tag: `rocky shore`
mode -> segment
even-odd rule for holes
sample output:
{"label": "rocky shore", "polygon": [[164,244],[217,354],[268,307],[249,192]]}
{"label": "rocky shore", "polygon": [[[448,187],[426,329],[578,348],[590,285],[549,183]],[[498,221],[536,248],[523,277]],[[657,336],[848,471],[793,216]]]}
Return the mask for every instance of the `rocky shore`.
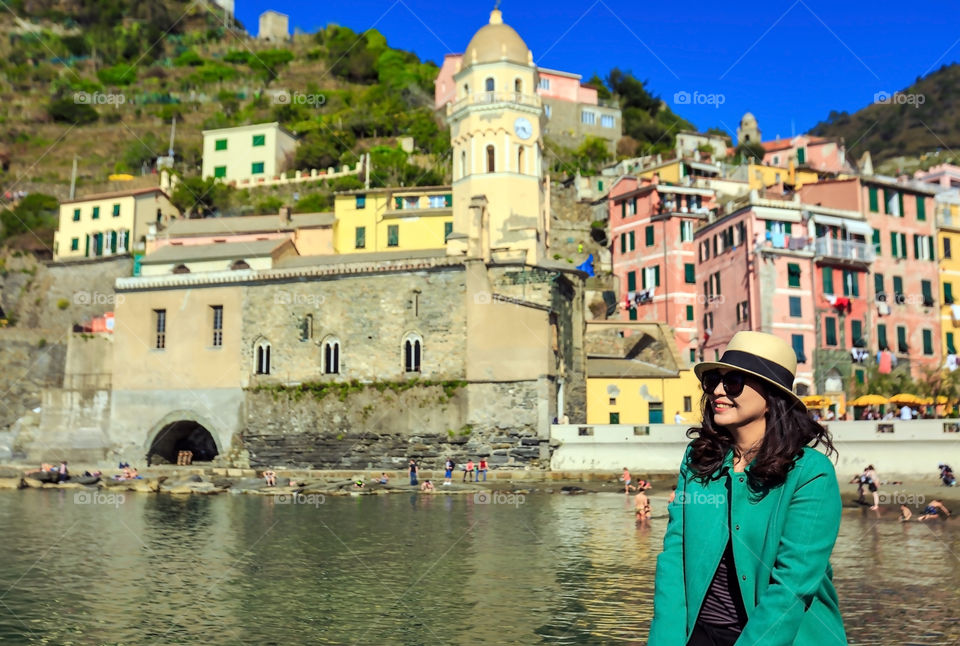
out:
{"label": "rocky shore", "polygon": [[[0,489],[13,490],[28,488],[37,489],[98,490],[107,493],[133,492],[178,495],[212,495],[225,493],[270,496],[288,494],[347,496],[419,492],[419,486],[410,486],[407,473],[402,471],[387,471],[388,484],[382,485],[373,481],[383,471],[312,471],[300,470],[276,471],[276,486],[267,486],[260,472],[252,469],[216,468],[196,465],[183,467],[165,466],[150,468],[141,473],[142,479],[117,480],[106,474],[102,479],[77,476],[63,483],[52,482],[54,474],[36,474],[20,465],[0,467]],[[614,474],[599,472],[560,472],[533,470],[492,470],[484,482],[463,482],[462,471],[455,472],[452,485],[443,486],[443,471],[421,470],[420,481],[429,480],[435,485],[435,494],[472,494],[489,491],[523,494],[537,493],[556,494],[623,493],[623,485]],[[960,515],[960,488],[942,487],[937,479],[929,478],[882,484],[879,491],[881,507],[896,509],[903,503],[915,510],[933,499],[939,499]],[[646,493],[652,499],[665,501],[676,481],[675,476],[634,474],[651,482],[654,488]],[[844,508],[862,508],[857,502],[856,485],[841,481],[840,488]],[[355,486],[358,479],[364,480],[364,487]]]}

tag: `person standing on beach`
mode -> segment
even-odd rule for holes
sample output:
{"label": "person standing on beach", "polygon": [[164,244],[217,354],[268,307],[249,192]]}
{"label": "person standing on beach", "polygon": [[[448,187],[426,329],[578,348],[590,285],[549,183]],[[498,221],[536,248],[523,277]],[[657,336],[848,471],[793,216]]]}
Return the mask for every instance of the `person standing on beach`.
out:
{"label": "person standing on beach", "polygon": [[418,477],[417,479],[418,471],[418,467],[414,459],[411,458],[409,462],[409,467],[410,485],[415,487],[418,483]]}
{"label": "person standing on beach", "polygon": [[631,487],[630,488],[631,476],[627,467],[624,467],[622,477],[621,475],[620,480],[624,482],[625,489],[625,493],[629,494]]}
{"label": "person standing on beach", "polygon": [[656,568],[653,615],[647,646],[844,646],[847,642],[829,560],[840,529],[842,506],[838,482],[830,456],[836,453],[828,430],[810,419],[803,403],[793,391],[798,359],[793,348],[777,335],[743,330],[733,336],[719,360],[697,364],[693,369],[703,388],[700,425],[686,431],[691,440],[681,461],[676,497],[669,507],[669,520]]}
{"label": "person standing on beach", "polygon": [[455,463],[452,459],[448,457],[445,463],[445,472],[443,486],[452,485],[452,474],[455,467]]}
{"label": "person standing on beach", "polygon": [[467,463],[466,463],[464,472],[462,480],[467,481],[469,476],[470,481],[473,481],[473,477],[474,465],[472,459],[468,459]]}
{"label": "person standing on beach", "polygon": [[871,510],[875,510],[879,509],[879,502],[878,487],[880,483],[878,474],[872,465],[868,465],[863,474],[864,483],[872,494],[874,502],[873,506],[870,507]]}

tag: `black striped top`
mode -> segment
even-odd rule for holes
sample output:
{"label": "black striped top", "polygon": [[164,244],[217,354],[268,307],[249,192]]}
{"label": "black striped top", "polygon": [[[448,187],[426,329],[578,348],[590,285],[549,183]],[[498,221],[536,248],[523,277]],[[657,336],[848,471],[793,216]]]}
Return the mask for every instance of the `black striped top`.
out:
{"label": "black striped top", "polygon": [[747,619],[737,579],[731,542],[729,538],[726,548],[705,597],[699,613],[699,620],[707,624],[733,629],[738,632],[742,631]]}

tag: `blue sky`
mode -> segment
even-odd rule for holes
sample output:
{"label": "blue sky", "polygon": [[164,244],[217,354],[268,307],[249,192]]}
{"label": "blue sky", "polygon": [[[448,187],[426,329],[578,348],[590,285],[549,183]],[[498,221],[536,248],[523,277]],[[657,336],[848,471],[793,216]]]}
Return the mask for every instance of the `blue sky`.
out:
{"label": "blue sky", "polygon": [[[734,132],[744,111],[755,113],[765,140],[807,131],[834,110],[854,111],[872,102],[876,92],[901,90],[942,65],[960,61],[960,17],[954,0],[927,0],[923,2],[808,0],[660,3],[613,0],[532,0],[522,3],[504,0],[501,6],[505,21],[518,31],[532,51],[537,65],[582,74],[586,80],[596,71],[603,76],[613,67],[630,70],[677,112],[703,130],[713,125]],[[416,52],[423,59],[441,63],[445,52],[462,52],[474,32],[487,21],[493,2],[451,2],[447,0],[354,0],[338,3],[293,2],[278,0],[237,0],[237,18],[255,34],[258,14],[269,8],[289,14],[292,27],[311,32],[333,21],[361,32],[375,26],[392,46]],[[675,104],[677,92],[689,93],[691,103]],[[702,104],[693,105],[694,92]]]}

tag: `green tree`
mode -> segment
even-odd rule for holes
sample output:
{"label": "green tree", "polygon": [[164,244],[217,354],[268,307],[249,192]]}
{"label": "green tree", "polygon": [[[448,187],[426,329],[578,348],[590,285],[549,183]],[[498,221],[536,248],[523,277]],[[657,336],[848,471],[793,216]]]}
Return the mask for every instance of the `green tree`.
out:
{"label": "green tree", "polygon": [[100,80],[104,85],[111,86],[126,86],[136,81],[137,75],[137,71],[136,67],[125,63],[120,64],[98,70],[97,75]]}
{"label": "green tree", "polygon": [[291,51],[284,49],[273,49],[258,52],[248,59],[248,64],[256,75],[267,85],[277,78],[283,67],[293,60],[294,56]]}
{"label": "green tree", "polygon": [[90,105],[85,103],[78,103],[71,97],[62,97],[64,98],[53,99],[49,105],[47,110],[49,115],[54,121],[79,125],[87,124],[97,121],[99,115],[95,109]]}
{"label": "green tree", "polygon": [[224,211],[230,206],[234,189],[230,186],[211,178],[189,177],[181,179],[171,197],[172,202],[185,214],[190,213],[205,216]]}
{"label": "green tree", "polygon": [[590,80],[582,85],[596,89],[598,98],[602,100],[608,100],[613,97],[612,93],[598,74],[594,73]]}
{"label": "green tree", "polygon": [[320,192],[314,192],[302,197],[294,207],[294,213],[307,213],[324,212],[330,210],[331,206],[330,195]]}
{"label": "green tree", "polygon": [[40,193],[31,193],[19,202],[13,210],[6,208],[0,211],[0,225],[2,229],[0,236],[4,239],[27,232],[37,232],[41,230],[55,228],[57,224],[59,202],[56,197]]}

